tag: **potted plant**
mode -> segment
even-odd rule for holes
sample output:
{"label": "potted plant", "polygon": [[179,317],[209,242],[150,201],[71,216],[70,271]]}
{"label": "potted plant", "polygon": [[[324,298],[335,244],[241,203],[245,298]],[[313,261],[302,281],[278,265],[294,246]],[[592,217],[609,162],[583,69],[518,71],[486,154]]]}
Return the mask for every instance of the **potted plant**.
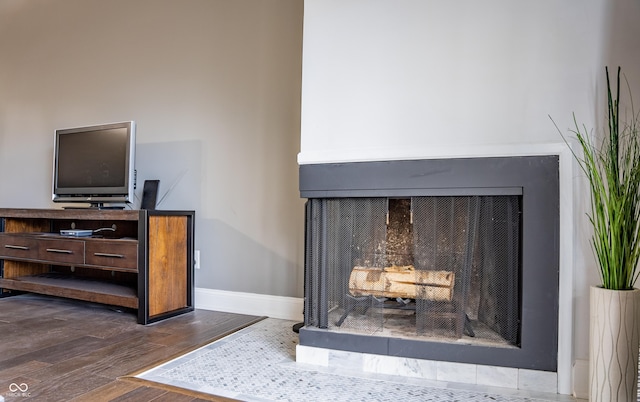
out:
{"label": "potted plant", "polygon": [[608,69],[606,69],[608,120],[602,141],[591,139],[585,128],[580,128],[574,117],[575,129],[570,131],[577,137],[581,154],[572,150],[574,156],[588,181],[591,200],[591,208],[588,216],[593,229],[592,243],[602,284],[590,288],[590,368],[589,373],[590,401],[637,401],[638,361],[640,334],[640,290],[633,288],[639,274],[640,246],[640,147],[638,117],[635,113],[631,102],[631,114],[621,122],[619,111],[620,89],[620,68],[618,68],[616,91],[613,95]]}

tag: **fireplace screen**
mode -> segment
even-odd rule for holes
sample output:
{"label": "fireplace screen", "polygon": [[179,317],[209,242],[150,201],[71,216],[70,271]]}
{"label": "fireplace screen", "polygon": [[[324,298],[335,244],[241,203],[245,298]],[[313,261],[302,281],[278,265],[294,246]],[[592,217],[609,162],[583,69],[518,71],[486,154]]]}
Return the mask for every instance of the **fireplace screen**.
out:
{"label": "fireplace screen", "polygon": [[521,269],[520,255],[521,209],[521,196],[429,196],[406,198],[373,197],[369,198],[312,198],[307,204],[305,299],[305,325],[338,332],[423,339],[432,341],[459,342],[496,346],[518,347],[520,343]]}

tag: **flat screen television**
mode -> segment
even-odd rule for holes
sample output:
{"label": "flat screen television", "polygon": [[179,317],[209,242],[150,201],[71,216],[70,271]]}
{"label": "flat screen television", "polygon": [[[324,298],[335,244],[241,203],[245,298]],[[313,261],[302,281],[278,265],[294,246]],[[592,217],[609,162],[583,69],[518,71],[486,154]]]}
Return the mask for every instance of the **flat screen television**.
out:
{"label": "flat screen television", "polygon": [[69,203],[89,203],[91,208],[107,208],[106,203],[132,203],[134,195],[135,173],[135,121],[124,122],[55,130],[53,177],[53,201]]}

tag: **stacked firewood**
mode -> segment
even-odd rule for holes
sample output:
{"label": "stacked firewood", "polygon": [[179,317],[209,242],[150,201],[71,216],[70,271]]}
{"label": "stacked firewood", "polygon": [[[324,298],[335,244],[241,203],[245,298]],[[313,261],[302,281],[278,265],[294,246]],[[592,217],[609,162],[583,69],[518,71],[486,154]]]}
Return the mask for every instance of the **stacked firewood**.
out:
{"label": "stacked firewood", "polygon": [[453,296],[453,290],[455,282],[455,274],[450,271],[418,270],[412,265],[405,266],[392,266],[383,268],[355,266],[350,274],[349,285],[349,291],[354,296],[362,296],[371,295],[377,297],[419,299],[437,301],[451,301]]}

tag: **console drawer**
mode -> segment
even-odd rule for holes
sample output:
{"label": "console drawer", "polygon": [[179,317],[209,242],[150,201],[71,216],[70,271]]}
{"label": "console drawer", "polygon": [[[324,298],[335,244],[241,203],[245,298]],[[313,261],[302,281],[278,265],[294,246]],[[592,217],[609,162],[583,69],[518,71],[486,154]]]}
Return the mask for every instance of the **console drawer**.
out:
{"label": "console drawer", "polygon": [[0,258],[38,259],[38,245],[39,243],[30,237],[6,234],[0,234]]}
{"label": "console drawer", "polygon": [[79,240],[57,239],[38,239],[38,260],[54,263],[76,265],[80,265],[84,263],[84,255],[85,245],[84,241]]}
{"label": "console drawer", "polygon": [[131,241],[107,241],[90,241],[86,243],[86,248],[85,263],[89,265],[118,268],[137,272],[138,254],[138,246],[137,242]]}

